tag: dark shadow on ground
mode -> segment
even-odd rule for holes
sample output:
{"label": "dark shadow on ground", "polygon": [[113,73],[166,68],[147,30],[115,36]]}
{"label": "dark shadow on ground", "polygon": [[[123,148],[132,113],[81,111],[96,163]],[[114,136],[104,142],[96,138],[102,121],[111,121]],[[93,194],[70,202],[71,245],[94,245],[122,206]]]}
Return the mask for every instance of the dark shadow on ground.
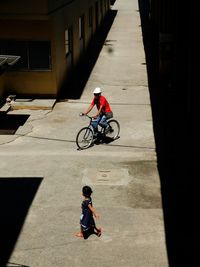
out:
{"label": "dark shadow on ground", "polygon": [[[153,120],[153,125],[156,147],[158,169],[160,178],[162,199],[164,218],[166,243],[169,265],[170,267],[185,266],[196,266],[195,261],[199,262],[198,253],[197,236],[199,236],[199,227],[197,217],[197,210],[199,199],[197,196],[199,195],[196,185],[199,174],[198,166],[199,164],[199,156],[197,157],[195,151],[197,148],[194,142],[198,139],[195,122],[189,120],[189,108],[193,107],[188,105],[193,96],[190,91],[196,78],[193,72],[194,68],[192,60],[189,56],[195,55],[194,51],[191,53],[188,48],[191,47],[192,39],[185,38],[187,31],[192,38],[191,29],[187,28],[192,19],[187,11],[187,5],[186,3],[184,12],[178,12],[179,16],[178,20],[174,19],[177,24],[174,27],[179,35],[175,36],[176,44],[176,68],[163,75],[159,71],[159,32],[157,23],[149,18],[149,0],[139,0],[139,6],[147,65],[149,88]],[[194,110],[194,117],[199,116],[199,110]],[[174,58],[170,59],[171,55],[167,55],[173,67]],[[184,35],[184,41],[181,39]]]}
{"label": "dark shadow on ground", "polygon": [[15,134],[15,133],[20,126],[24,125],[25,121],[26,122],[30,115],[26,115],[12,114],[6,114],[2,113],[1,115],[0,113],[0,135],[11,135]]}
{"label": "dark shadow on ground", "polygon": [[[4,178],[0,178],[0,225],[0,266],[5,267],[7,264],[14,248],[27,215],[33,200],[37,192],[43,178],[37,178],[32,177],[28,178],[6,178],[2,177]],[[17,266],[23,266],[21,263]],[[12,168],[12,163],[9,167]]]}
{"label": "dark shadow on ground", "polygon": [[[61,90],[58,96],[58,100],[61,99],[79,99],[81,96],[84,88],[87,82],[89,77],[98,57],[101,50],[106,40],[107,35],[111,27],[117,13],[117,11],[115,10],[110,10],[103,21],[99,29],[96,33],[91,41],[85,54],[84,57],[74,69],[67,79],[63,85]],[[108,50],[112,53],[112,49]]]}
{"label": "dark shadow on ground", "polygon": [[109,144],[120,138],[121,137],[119,137],[115,139],[112,138],[108,136],[101,135],[100,134],[96,140],[95,139],[95,143],[96,145],[105,144]]}

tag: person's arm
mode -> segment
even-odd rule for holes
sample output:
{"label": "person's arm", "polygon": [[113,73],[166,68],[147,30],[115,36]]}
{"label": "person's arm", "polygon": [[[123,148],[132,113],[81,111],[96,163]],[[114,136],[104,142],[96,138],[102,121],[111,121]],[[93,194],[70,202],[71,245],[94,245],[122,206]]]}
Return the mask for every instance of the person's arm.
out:
{"label": "person's arm", "polygon": [[95,210],[91,204],[89,204],[88,207],[92,212],[94,214],[95,218],[99,218],[99,214],[97,214]]}
{"label": "person's arm", "polygon": [[100,114],[102,110],[103,106],[102,104],[99,109],[96,114],[96,115],[93,116],[93,118],[97,118]]}
{"label": "person's arm", "polygon": [[92,110],[93,106],[91,103],[90,105],[86,111],[87,112],[83,112],[84,115],[86,115]]}

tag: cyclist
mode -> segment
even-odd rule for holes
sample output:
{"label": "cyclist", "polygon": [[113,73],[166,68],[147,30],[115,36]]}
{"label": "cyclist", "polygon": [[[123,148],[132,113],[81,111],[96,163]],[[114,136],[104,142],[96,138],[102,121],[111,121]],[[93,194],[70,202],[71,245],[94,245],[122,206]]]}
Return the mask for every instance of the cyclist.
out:
{"label": "cyclist", "polygon": [[92,125],[94,129],[95,134],[97,134],[98,130],[98,125],[99,125],[104,128],[106,133],[109,132],[109,126],[107,122],[107,119],[109,119],[113,117],[113,113],[107,100],[102,94],[101,88],[97,87],[96,87],[93,92],[94,96],[90,105],[86,111],[83,115],[87,115],[93,108],[96,104],[97,111],[96,115],[93,116]]}

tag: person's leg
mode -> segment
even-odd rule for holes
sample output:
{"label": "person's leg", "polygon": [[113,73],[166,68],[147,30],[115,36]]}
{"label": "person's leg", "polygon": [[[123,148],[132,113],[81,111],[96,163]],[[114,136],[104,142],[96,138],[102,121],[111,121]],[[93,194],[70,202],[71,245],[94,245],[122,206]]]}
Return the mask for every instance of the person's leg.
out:
{"label": "person's leg", "polygon": [[92,216],[91,223],[95,236],[96,234],[98,237],[101,236],[102,231],[100,227],[97,227],[95,221],[93,217]]}
{"label": "person's leg", "polygon": [[101,228],[97,228],[95,225],[94,229],[94,233],[99,237],[101,236],[102,232]]}
{"label": "person's leg", "polygon": [[100,237],[102,233],[102,232],[101,228],[98,228],[97,232],[98,230],[97,236]]}
{"label": "person's leg", "polygon": [[87,239],[91,236],[89,235],[95,234],[94,229],[92,226],[91,228],[87,229],[89,230],[83,231],[83,238],[86,239]]}
{"label": "person's leg", "polygon": [[79,230],[81,231],[75,234],[77,238],[78,237],[83,238],[84,237],[83,234],[82,228]]}
{"label": "person's leg", "polygon": [[84,238],[83,237],[83,233],[81,232],[77,233],[76,232],[76,237]]}
{"label": "person's leg", "polygon": [[113,113],[111,112],[109,112],[107,113],[101,117],[100,122],[99,120],[99,125],[101,125],[104,129],[105,127],[105,129],[109,127],[108,122],[107,124],[107,120],[113,117]]}
{"label": "person's leg", "polygon": [[91,124],[93,127],[95,133],[99,132],[98,131],[98,125],[101,118],[99,115],[97,118],[92,120]]}
{"label": "person's leg", "polygon": [[105,115],[103,115],[100,120],[99,123],[99,125],[103,127],[104,128],[106,128],[108,126],[107,119]]}

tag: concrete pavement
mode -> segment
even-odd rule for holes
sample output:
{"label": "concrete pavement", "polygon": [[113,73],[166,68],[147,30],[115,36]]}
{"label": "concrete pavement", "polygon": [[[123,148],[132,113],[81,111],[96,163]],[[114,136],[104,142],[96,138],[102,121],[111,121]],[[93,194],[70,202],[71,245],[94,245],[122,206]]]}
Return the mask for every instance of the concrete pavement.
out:
{"label": "concrete pavement", "polygon": [[[17,242],[9,261],[16,264],[32,267],[47,267],[51,266],[62,267],[92,266],[109,267],[115,266],[136,267],[168,267],[166,253],[159,176],[158,177],[153,129],[144,52],[138,7],[138,0],[117,0],[112,8],[118,11],[107,38],[110,45],[103,47],[80,99],[57,102],[52,110],[41,110],[21,109],[10,111],[8,115],[28,115],[26,122],[18,128],[14,135],[0,135],[0,159],[1,177],[12,178],[27,179],[33,176],[35,180],[42,178],[41,183],[28,210]],[[109,144],[96,145],[86,150],[78,151],[75,142],[76,134],[81,127],[87,125],[88,121],[80,119],[78,114],[86,109],[92,99],[92,92],[95,86],[101,87],[113,110],[115,118],[120,122],[121,130],[119,139]],[[93,188],[93,203],[101,218],[95,222],[103,228],[103,233],[101,237],[91,236],[87,241],[75,237],[74,233],[79,231],[80,204],[82,200],[81,189],[86,182]]]}

